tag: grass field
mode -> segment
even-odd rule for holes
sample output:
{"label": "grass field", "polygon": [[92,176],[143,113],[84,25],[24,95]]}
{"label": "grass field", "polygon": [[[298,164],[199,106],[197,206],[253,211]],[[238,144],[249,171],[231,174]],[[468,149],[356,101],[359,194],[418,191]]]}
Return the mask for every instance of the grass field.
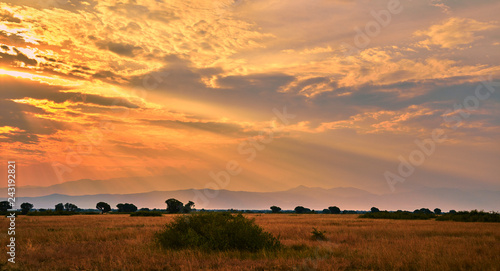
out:
{"label": "grass field", "polygon": [[[500,223],[473,223],[426,220],[389,220],[359,219],[358,215],[288,214],[245,215],[255,219],[256,223],[276,236],[280,236],[284,248],[275,252],[202,252],[194,250],[175,251],[162,249],[154,243],[154,234],[176,215],[165,215],[161,217],[131,217],[127,215],[88,215],[37,217],[19,216],[16,221],[16,264],[7,263],[7,254],[2,252],[2,270],[280,270],[500,270]],[[311,232],[313,227],[326,232],[327,241],[316,241],[311,239]],[[2,218],[0,238],[5,252],[7,243],[7,220]]]}

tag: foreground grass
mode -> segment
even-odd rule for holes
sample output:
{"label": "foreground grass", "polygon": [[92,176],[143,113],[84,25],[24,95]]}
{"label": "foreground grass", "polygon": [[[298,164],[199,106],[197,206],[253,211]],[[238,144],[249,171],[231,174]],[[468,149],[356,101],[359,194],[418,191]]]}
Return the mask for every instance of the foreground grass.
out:
{"label": "foreground grass", "polygon": [[[321,215],[263,214],[259,215],[247,215],[265,230],[280,238],[284,248],[275,252],[261,251],[255,253],[245,252],[204,252],[196,250],[164,250],[153,242],[154,236],[167,222],[171,222],[176,215],[165,215],[161,217],[131,217],[127,215],[91,215],[35,217],[24,216],[18,217],[16,227],[17,251],[16,264],[7,264],[7,256],[3,252],[0,260],[4,270],[215,270],[351,270],[355,269],[374,270],[500,270],[500,223],[468,223],[448,221],[420,220],[381,220],[359,219],[357,215]],[[316,241],[311,239],[312,227],[324,232],[328,241]],[[7,235],[5,230],[0,232],[3,247],[7,246]],[[8,228],[6,219],[2,219],[0,225],[4,229]]]}

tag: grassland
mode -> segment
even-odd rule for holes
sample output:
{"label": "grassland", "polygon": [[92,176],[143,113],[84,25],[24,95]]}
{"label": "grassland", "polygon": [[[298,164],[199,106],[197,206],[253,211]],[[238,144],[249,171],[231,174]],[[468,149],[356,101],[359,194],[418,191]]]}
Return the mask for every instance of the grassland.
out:
{"label": "grassland", "polygon": [[[2,270],[280,270],[500,270],[500,223],[473,223],[427,220],[389,220],[359,219],[358,215],[288,214],[245,215],[255,219],[257,224],[281,239],[284,248],[275,252],[204,252],[193,250],[164,250],[154,243],[154,236],[166,223],[171,221],[175,215],[165,215],[161,217],[132,217],[128,215],[86,215],[64,216],[21,216],[17,218],[16,232],[17,246],[16,264],[7,263],[7,255],[3,252],[1,258]],[[7,220],[2,218],[0,236],[5,252],[7,243]],[[311,240],[312,227],[326,232],[327,241]]]}

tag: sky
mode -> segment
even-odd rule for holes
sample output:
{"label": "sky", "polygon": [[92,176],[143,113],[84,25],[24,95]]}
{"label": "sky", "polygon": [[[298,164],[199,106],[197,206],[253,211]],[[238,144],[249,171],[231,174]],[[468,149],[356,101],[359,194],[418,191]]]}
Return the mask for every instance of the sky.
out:
{"label": "sky", "polygon": [[[243,191],[280,191],[303,185],[313,187],[353,187],[376,193],[388,193],[421,187],[474,190],[500,190],[499,170],[500,100],[500,2],[492,0],[353,1],[345,0],[236,0],[207,1],[197,0],[104,0],[0,1],[0,142],[3,161],[17,161],[17,186],[48,186],[82,179],[153,178],[152,190],[172,184],[172,188],[210,188]],[[1,174],[6,175],[6,166],[2,166]]]}

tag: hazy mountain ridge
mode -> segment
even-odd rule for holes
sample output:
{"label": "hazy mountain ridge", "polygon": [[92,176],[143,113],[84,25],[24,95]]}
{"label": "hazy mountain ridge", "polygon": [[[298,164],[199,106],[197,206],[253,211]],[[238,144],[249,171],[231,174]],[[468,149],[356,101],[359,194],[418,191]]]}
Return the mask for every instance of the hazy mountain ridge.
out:
{"label": "hazy mountain ridge", "polygon": [[[169,198],[176,198],[183,202],[194,201],[197,209],[267,209],[274,204],[284,209],[292,209],[300,205],[317,211],[335,205],[342,209],[355,210],[368,210],[373,206],[383,209],[392,210],[402,209],[407,210],[412,210],[423,207],[432,209],[437,207],[445,211],[452,209],[460,210],[481,209],[488,211],[500,211],[500,191],[479,191],[467,192],[457,189],[449,188],[426,188],[413,191],[380,195],[376,195],[360,189],[345,187],[326,189],[300,186],[289,190],[276,192],[251,192],[241,191],[193,189],[170,191],[158,191],[128,194],[103,194],[74,196],[62,194],[54,194],[36,197],[17,197],[17,203],[29,202],[34,204],[36,208],[54,208],[54,205],[60,202],[71,202],[82,208],[95,208],[95,204],[100,201],[108,202],[113,208],[119,203],[133,203],[138,207],[159,208],[166,209],[165,200]],[[205,195],[216,195],[210,198]]]}

